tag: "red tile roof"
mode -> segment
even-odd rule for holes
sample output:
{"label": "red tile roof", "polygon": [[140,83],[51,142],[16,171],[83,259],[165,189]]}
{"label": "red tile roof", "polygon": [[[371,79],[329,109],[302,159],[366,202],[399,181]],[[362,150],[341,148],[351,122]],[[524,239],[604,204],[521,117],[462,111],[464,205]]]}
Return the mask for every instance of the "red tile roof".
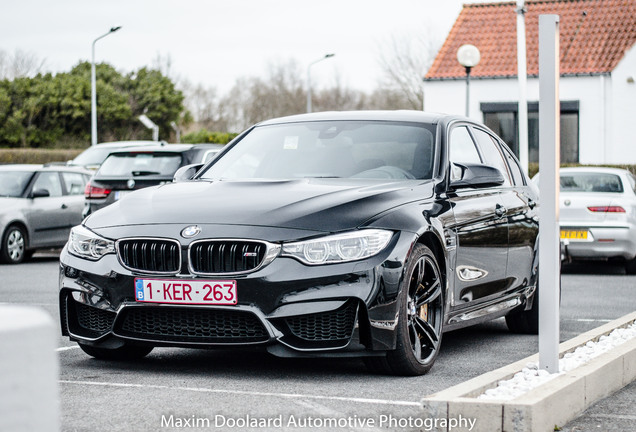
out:
{"label": "red tile roof", "polygon": [[[538,76],[538,16],[544,14],[556,14],[560,16],[560,71],[562,75],[607,73],[612,71],[630,48],[636,43],[636,0],[526,0],[527,73],[531,76]],[[464,44],[474,44],[481,52],[481,62],[471,70],[471,77],[513,77],[517,75],[516,22],[516,2],[465,4],[461,12],[424,79],[449,79],[465,77],[465,68],[458,63],[456,55],[458,48]]]}

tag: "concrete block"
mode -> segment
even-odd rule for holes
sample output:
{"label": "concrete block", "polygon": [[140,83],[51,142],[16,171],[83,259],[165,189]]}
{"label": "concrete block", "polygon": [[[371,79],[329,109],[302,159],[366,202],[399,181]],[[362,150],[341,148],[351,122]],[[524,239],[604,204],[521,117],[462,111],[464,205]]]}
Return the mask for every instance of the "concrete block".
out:
{"label": "concrete block", "polygon": [[448,416],[449,422],[454,421],[458,422],[457,426],[448,430],[466,432],[502,432],[502,406],[478,399],[470,398],[463,398],[453,401],[449,401],[448,408]]}
{"label": "concrete block", "polygon": [[[481,400],[476,398],[487,389],[495,387],[498,381],[508,379],[526,366],[530,362],[538,362],[538,354],[529,357],[424,398],[422,402],[424,409],[424,415],[433,418],[446,418],[449,422],[453,419],[477,419],[473,430],[512,432],[552,432],[555,426],[562,426],[584,411],[588,406],[616,391],[636,379],[636,338],[619,346],[576,369],[552,380],[511,401]],[[614,329],[628,325],[636,320],[636,311],[563,343],[559,347],[560,356],[590,341],[597,341],[601,336],[611,333]]]}
{"label": "concrete block", "polygon": [[503,431],[508,432],[546,432],[553,431],[555,425],[562,425],[568,422],[573,414],[577,415],[585,410],[585,381],[584,377],[570,374],[566,374],[545,383],[539,387],[511,401],[504,403],[503,412]]}
{"label": "concrete block", "polygon": [[46,312],[37,308],[12,305],[0,305],[0,370],[0,431],[25,432],[31,431],[48,432],[59,431],[58,357],[56,351],[57,327]]}
{"label": "concrete block", "polygon": [[[437,398],[433,396],[422,401],[422,408],[423,414],[422,418],[427,419],[448,419],[448,402],[446,398]],[[439,432],[446,432],[448,428],[444,427],[445,428],[434,428],[430,431]]]}
{"label": "concrete block", "polygon": [[578,368],[572,372],[585,379],[585,386],[586,408],[590,406],[599,400],[608,396],[623,387],[623,355],[619,355],[614,349],[611,353],[607,353],[592,360],[586,364]]}
{"label": "concrete block", "polygon": [[618,347],[624,352],[623,359],[623,386],[625,386],[635,380],[636,380],[636,339],[626,342],[622,347]]}

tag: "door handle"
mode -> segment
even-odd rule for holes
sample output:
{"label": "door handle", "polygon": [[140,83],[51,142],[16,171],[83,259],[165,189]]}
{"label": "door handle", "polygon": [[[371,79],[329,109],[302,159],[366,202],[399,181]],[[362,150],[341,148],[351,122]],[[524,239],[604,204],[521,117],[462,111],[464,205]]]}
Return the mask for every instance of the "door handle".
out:
{"label": "door handle", "polygon": [[62,204],[61,207],[61,209],[66,209],[69,207],[65,204]]}
{"label": "door handle", "polygon": [[500,204],[497,204],[495,209],[495,213],[497,217],[502,217],[506,214],[507,210],[505,207]]}

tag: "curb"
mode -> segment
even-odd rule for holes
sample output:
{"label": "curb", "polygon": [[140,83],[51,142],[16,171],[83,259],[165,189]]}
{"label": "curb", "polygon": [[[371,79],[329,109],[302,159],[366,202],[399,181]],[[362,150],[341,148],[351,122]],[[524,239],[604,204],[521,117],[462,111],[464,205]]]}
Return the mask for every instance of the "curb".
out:
{"label": "curb", "polygon": [[[635,338],[591,360],[587,363],[548,382],[512,400],[502,401],[476,399],[487,389],[496,387],[498,381],[510,379],[530,362],[537,362],[540,355],[536,354],[424,398],[422,404],[424,418],[446,419],[445,425],[456,424],[457,419],[477,419],[474,428],[452,426],[453,431],[524,432],[555,431],[555,425],[562,426],[579,415],[597,401],[615,392],[636,379],[636,338]],[[627,326],[636,320],[636,311],[583,334],[558,345],[560,357],[591,341],[597,341],[601,336],[610,334],[614,329]],[[449,426],[432,430],[446,431],[451,429]]]}

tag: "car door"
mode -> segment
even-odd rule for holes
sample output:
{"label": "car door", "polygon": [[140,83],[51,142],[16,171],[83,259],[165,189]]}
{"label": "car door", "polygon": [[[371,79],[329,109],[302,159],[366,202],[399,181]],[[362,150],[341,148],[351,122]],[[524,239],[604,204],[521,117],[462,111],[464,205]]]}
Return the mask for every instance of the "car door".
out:
{"label": "car door", "polygon": [[[455,220],[454,230],[456,235],[456,265],[453,273],[454,283],[451,302],[452,306],[457,307],[467,306],[484,301],[506,289],[507,284],[508,244],[508,221],[503,210],[500,187],[485,187],[477,189],[459,189],[449,193],[448,197],[453,208]],[[453,171],[453,163],[465,163],[484,164],[467,125],[455,125],[451,130],[449,136],[449,160]]]}
{"label": "car door", "polygon": [[[31,186],[28,196],[29,201],[26,207],[25,212],[29,234],[29,242],[32,247],[38,247],[58,245],[63,244],[68,233],[67,227],[68,223],[66,199],[63,194],[63,190],[59,173],[55,171],[44,171],[37,174]],[[44,191],[48,192],[48,196],[37,196]]]}
{"label": "car door", "polygon": [[538,193],[523,174],[518,162],[504,143],[499,142],[500,146],[510,170],[512,183],[507,194],[505,203],[509,225],[509,256],[508,275],[512,278],[513,288],[527,285],[530,281],[523,281],[527,276],[529,268],[536,264],[535,259],[537,255],[539,222],[538,213]]}
{"label": "car door", "polygon": [[84,208],[84,188],[89,178],[87,174],[83,174],[78,172],[61,172],[62,180],[64,189],[63,193],[65,198],[64,203],[66,205],[65,222],[68,229],[64,237],[67,237],[71,227],[81,224],[82,218],[82,212]]}
{"label": "car door", "polygon": [[488,131],[476,126],[472,126],[471,131],[486,164],[496,167],[504,174],[505,181],[500,190],[501,203],[508,223],[508,263],[507,267],[508,289],[515,290],[529,283],[527,276],[532,265],[534,257],[535,241],[538,229],[536,213],[534,209],[537,199],[533,197],[530,189],[526,184],[519,165],[505,144]]}

